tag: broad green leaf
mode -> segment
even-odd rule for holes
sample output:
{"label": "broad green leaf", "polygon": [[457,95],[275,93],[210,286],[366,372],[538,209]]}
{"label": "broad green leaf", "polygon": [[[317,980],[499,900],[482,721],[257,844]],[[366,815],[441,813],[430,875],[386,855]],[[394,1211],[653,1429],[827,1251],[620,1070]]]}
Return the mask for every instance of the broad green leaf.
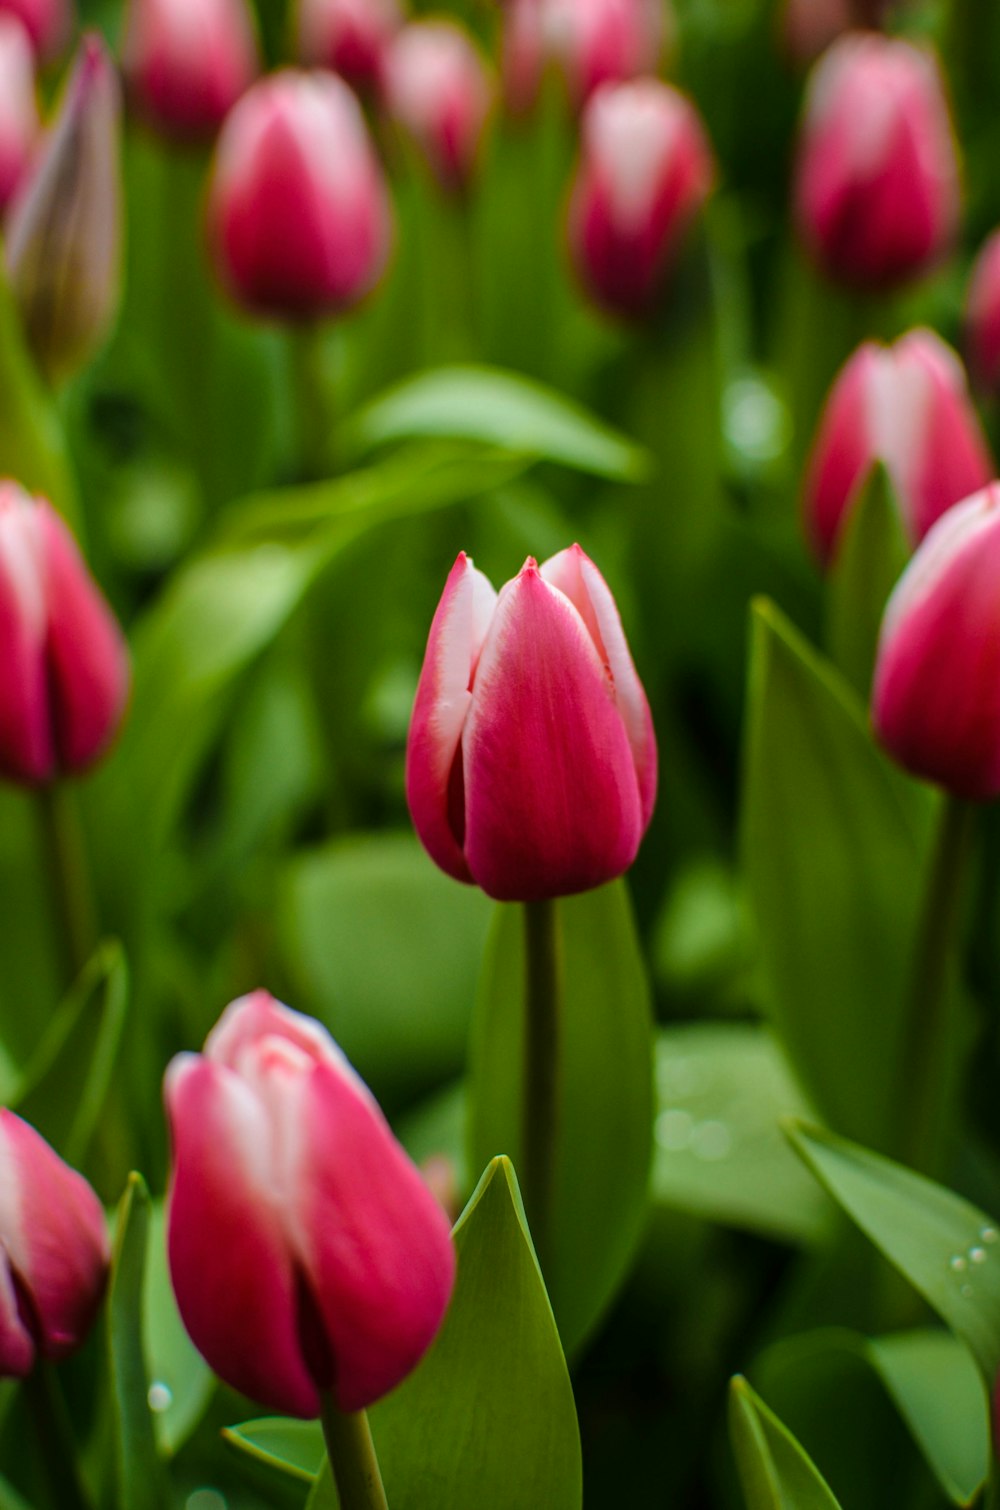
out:
{"label": "broad green leaf", "polygon": [[[556,903],[561,979],[557,1136],[547,1284],[565,1348],[571,1353],[600,1318],[628,1267],[646,1217],[652,1129],[652,1041],[648,991],[626,887],[618,883]],[[520,905],[499,905],[488,945],[476,1007],[470,1082],[470,1158],[474,1169],[499,1152],[520,1158],[524,1023],[524,919]]]}
{"label": "broad green leaf", "polygon": [[732,1380],[730,1391],[730,1432],[748,1510],[840,1510],[836,1498],[799,1443],[742,1378]]}
{"label": "broad green leaf", "polygon": [[831,658],[861,697],[868,698],[882,617],[888,597],[912,554],[903,526],[901,513],[892,482],[884,467],[879,462],[872,471],[859,496],[851,506],[828,581],[827,620],[827,642]]}
{"label": "broad green leaf", "polygon": [[5,274],[0,276],[0,476],[14,477],[31,492],[39,492],[49,498],[75,529],[79,528],[78,505],[65,442],[52,401],[26,348],[18,316]]}
{"label": "broad green leaf", "polygon": [[155,1202],[151,1210],[145,1265],[145,1304],[143,1318],[143,1337],[150,1381],[147,1399],[153,1415],[158,1444],[167,1455],[176,1452],[200,1420],[215,1388],[215,1377],[190,1340],[178,1312],[169,1275],[166,1247],[165,1212],[162,1202]]}
{"label": "broad green leaf", "polygon": [[324,1460],[320,1471],[313,1485],[304,1510],[340,1510],[340,1499],[329,1463]]}
{"label": "broad green leaf", "polygon": [[867,1343],[867,1352],[942,1488],[952,1502],[962,1507],[971,1504],[985,1483],[990,1463],[990,1433],[988,1403],[982,1381],[966,1346],[946,1331],[922,1330],[876,1338]]}
{"label": "broad green leaf", "polygon": [[0,1477],[0,1510],[33,1510],[29,1504],[8,1482],[5,1478]]}
{"label": "broad green leaf", "polygon": [[749,897],[759,936],[760,963],[767,1006],[805,1089],[826,1121],[860,1140],[881,1147],[891,1146],[900,1072],[905,1000],[934,800],[928,790],[905,778],[875,749],[860,706],[851,690],[769,603],[760,603],[754,613],[743,806],[742,852]]}
{"label": "broad green leaf", "polygon": [[894,1162],[818,1129],[792,1124],[785,1129],[792,1144],[830,1194],[892,1264],[896,1266],[972,1352],[991,1390],[1000,1366],[1000,1230],[991,1218],[964,1199]]}
{"label": "broad green leaf", "polygon": [[114,1406],[118,1477],[116,1502],[121,1510],[168,1510],[169,1497],[158,1452],[152,1415],[149,1406],[149,1378],[144,1354],[142,1314],[146,1252],[151,1206],[148,1191],[140,1175],[133,1174],[120,1204],[107,1307],[108,1336]]}
{"label": "broad green leaf", "polygon": [[675,1026],[659,1031],[656,1041],[657,1104],[652,1181],[654,1201],[718,1221],[796,1242],[816,1242],[828,1229],[832,1208],[788,1148],[778,1123],[786,1115],[809,1116],[807,1105],[772,1034],[764,1026],[729,1022]]}
{"label": "broad green leaf", "polygon": [[311,1484],[318,1475],[324,1459],[323,1439],[318,1423],[282,1417],[253,1419],[222,1431],[229,1445],[292,1478]]}
{"label": "broad green leaf", "polygon": [[638,447],[579,406],[542,384],[503,369],[472,365],[434,369],[407,379],[348,420],[345,443],[360,453],[383,444],[421,436],[473,440],[610,478],[638,481],[648,472],[648,457]]}

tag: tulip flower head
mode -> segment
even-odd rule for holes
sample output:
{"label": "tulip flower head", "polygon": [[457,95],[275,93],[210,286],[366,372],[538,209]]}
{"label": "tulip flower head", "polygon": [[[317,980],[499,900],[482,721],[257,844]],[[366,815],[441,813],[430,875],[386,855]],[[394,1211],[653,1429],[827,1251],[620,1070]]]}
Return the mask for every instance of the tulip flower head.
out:
{"label": "tulip flower head", "polygon": [[965,342],[970,368],[976,381],[983,390],[994,393],[1000,391],[1000,229],[985,240],[971,271],[966,307]]}
{"label": "tulip flower head", "polygon": [[82,1345],[94,1320],[105,1289],[110,1257],[104,1213],[99,1200],[87,1181],[63,1161],[36,1130],[10,1110],[0,1109],[0,1377],[25,1377],[39,1359],[60,1360]]}
{"label": "tulip flower head", "polygon": [[392,222],[386,185],[357,100],[343,81],[330,73],[285,70],[255,83],[228,116],[218,141],[209,194],[208,223],[210,245],[218,274],[235,299],[257,313],[289,319],[314,319],[348,309],[369,292],[383,273],[390,249]]}
{"label": "tulip flower head", "polygon": [[538,566],[532,558],[498,594],[463,552],[454,565],[433,621],[415,703],[407,751],[407,796],[416,831],[435,863],[456,879],[477,884],[496,899],[531,901],[584,891],[621,875],[632,862],[652,814],[657,781],[657,753],[651,718],[611,593],[594,563],[575,545]]}
{"label": "tulip flower head", "polygon": [[569,243],[573,262],[582,283],[600,304],[619,315],[642,316],[657,300],[673,254],[685,230],[708,196],[714,177],[713,157],[702,124],[692,104],[673,87],[650,78],[628,83],[602,86],[592,97],[583,115],[581,157],[572,193],[569,216]]}
{"label": "tulip flower head", "polygon": [[448,1219],[395,1138],[370,1093],[323,1028],[259,991],[229,1005],[200,1054],[181,1053],[168,1066],[164,1091],[174,1150],[168,1210],[168,1250],[171,1276],[181,1316],[194,1343],[223,1380],[270,1408],[305,1418],[320,1414],[321,1392],[329,1391],[342,1412],[362,1409],[393,1388],[414,1367],[437,1333],[451,1295],[455,1263]]}
{"label": "tulip flower head", "polygon": [[461,27],[446,20],[413,23],[399,32],[387,53],[385,69],[385,99],[390,114],[408,131],[423,152],[442,187],[459,191],[468,184],[475,166],[494,92],[493,79],[475,44]]}
{"label": "tulip flower head", "polygon": [[842,33],[858,28],[875,28],[881,24],[889,7],[888,0],[786,0],[781,15],[782,41],[790,57],[797,62],[811,62]]}
{"label": "tulip flower head", "polygon": [[518,114],[532,108],[547,69],[553,67],[564,80],[574,106],[581,107],[600,84],[655,73],[664,49],[667,11],[662,0],[510,0],[506,7],[503,52],[504,91],[508,106]]}
{"label": "tulip flower head", "polygon": [[885,611],[877,654],[872,699],[873,724],[878,738],[891,755],[911,773],[938,784],[956,796],[985,801],[1000,797],[1000,485],[995,483],[950,509],[927,535],[895,589]]}
{"label": "tulip flower head", "polygon": [[0,212],[7,206],[25,173],[39,131],[39,123],[36,93],[34,57],[28,36],[21,22],[11,15],[0,12]]}
{"label": "tulip flower head", "polygon": [[131,101],[141,115],[165,137],[182,140],[211,140],[230,109],[250,85],[258,70],[257,46],[246,0],[130,0],[122,48],[122,62]]}
{"label": "tulip flower head", "polygon": [[300,0],[297,15],[297,57],[305,67],[329,69],[337,73],[354,88],[364,93],[375,91],[380,87],[386,49],[402,24],[402,14],[397,0]]}
{"label": "tulip flower head", "polygon": [[71,0],[0,0],[0,11],[17,18],[25,28],[36,56],[43,61],[49,61],[59,53],[70,34],[73,18],[73,8]]}
{"label": "tulip flower head", "polygon": [[806,529],[818,558],[826,565],[832,563],[843,526],[875,461],[885,464],[902,509],[905,532],[915,546],[946,509],[985,485],[995,474],[994,462],[970,397],[962,364],[954,351],[929,329],[916,329],[890,347],[867,341],[852,355],[836,379],[825,406],[807,470],[804,495]]}
{"label": "tulip flower head", "polygon": [[892,286],[925,271],[948,250],[956,232],[959,210],[959,177],[956,145],[937,64],[932,54],[906,41],[869,33],[851,33],[837,40],[820,59],[810,76],[795,174],[795,212],[800,235],[815,261],[830,277],[850,285],[875,289]]}

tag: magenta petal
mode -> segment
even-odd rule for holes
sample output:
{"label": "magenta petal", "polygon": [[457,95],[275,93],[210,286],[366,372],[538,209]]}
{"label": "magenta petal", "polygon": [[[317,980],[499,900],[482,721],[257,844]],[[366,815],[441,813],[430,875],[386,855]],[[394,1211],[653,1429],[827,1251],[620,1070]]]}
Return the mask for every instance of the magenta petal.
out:
{"label": "magenta petal", "polygon": [[51,779],[55,771],[55,755],[50,720],[45,649],[47,629],[47,607],[43,582],[43,539],[35,503],[13,483],[0,487],[0,643],[5,648],[0,664],[0,770],[7,778],[40,784]]}
{"label": "magenta petal", "polygon": [[304,1363],[299,1339],[296,1270],[282,1225],[281,1204],[287,1195],[273,1162],[267,1131],[254,1094],[231,1072],[198,1056],[180,1054],[167,1069],[165,1093],[174,1149],[174,1170],[169,1200],[168,1245],[171,1276],[180,1312],[192,1340],[221,1379],[272,1409],[307,1418],[319,1414],[319,1395]]}
{"label": "magenta petal", "polygon": [[855,489],[865,478],[874,460],[873,441],[869,426],[870,391],[882,359],[882,351],[875,342],[866,342],[852,356],[840,371],[830,392],[810,458],[804,490],[805,525],[810,542],[822,564],[829,565],[833,560],[844,516]]}
{"label": "magenta petal", "polygon": [[294,1011],[278,1001],[265,990],[258,990],[230,1003],[206,1040],[203,1053],[205,1057],[230,1069],[239,1070],[241,1062],[254,1055],[261,1041],[269,1037],[285,1039],[314,1059],[328,1059],[341,1063],[342,1054],[324,1027],[314,1019]]}
{"label": "magenta petal", "polygon": [[12,1275],[6,1262],[0,1259],[0,1378],[24,1378],[31,1370],[35,1361],[36,1351],[34,1342],[22,1316]]}

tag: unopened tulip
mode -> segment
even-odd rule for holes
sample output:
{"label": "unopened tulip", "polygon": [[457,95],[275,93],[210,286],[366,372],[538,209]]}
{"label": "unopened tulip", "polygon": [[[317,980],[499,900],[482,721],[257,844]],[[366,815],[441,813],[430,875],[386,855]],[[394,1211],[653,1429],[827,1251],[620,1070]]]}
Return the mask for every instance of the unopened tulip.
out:
{"label": "unopened tulip", "polygon": [[0,11],[0,212],[7,206],[26,170],[38,134],[39,124],[36,95],[34,57],[26,31],[16,18]]}
{"label": "unopened tulip", "polygon": [[299,60],[306,66],[332,69],[359,91],[370,92],[380,87],[386,49],[402,23],[402,14],[397,0],[300,0],[297,15],[297,47]]}
{"label": "unopened tulip", "polygon": [[503,68],[506,102],[518,113],[532,107],[547,69],[554,68],[563,79],[574,104],[580,107],[600,84],[656,72],[664,46],[667,9],[663,0],[509,0],[505,13]]}
{"label": "unopened tulip", "polygon": [[354,306],[376,283],[384,270],[390,249],[392,220],[386,184],[357,101],[343,80],[325,72],[302,73],[286,70],[263,79],[251,87],[227,118],[217,145],[208,204],[209,242],[219,275],[235,299],[253,311],[290,319],[313,319]]}
{"label": "unopened tulip", "polygon": [[179,1054],[168,1067],[164,1088],[174,1150],[168,1208],[168,1250],[171,1276],[181,1316],[193,1341],[222,1380],[272,1409],[305,1418],[319,1415],[321,1393],[330,1391],[340,1411],[358,1411],[393,1388],[412,1369],[436,1335],[448,1303],[454,1278],[454,1255],[447,1218],[385,1122],[373,1097],[324,1029],[260,991],[230,1004],[200,1054]]}
{"label": "unopened tulip", "polygon": [[31,1371],[37,1359],[60,1360],[82,1345],[93,1323],[105,1289],[110,1255],[103,1208],[88,1182],[63,1161],[38,1132],[9,1109],[0,1109],[0,1376],[22,1378]]}
{"label": "unopened tulip", "polygon": [[853,286],[876,289],[893,285],[926,270],[951,247],[959,214],[959,180],[956,145],[936,61],[931,53],[908,42],[871,33],[852,33],[841,38],[823,55],[810,77],[794,182],[796,219],[804,243],[820,267],[831,277]]}
{"label": "unopened tulip", "polygon": [[782,38],[786,50],[793,60],[804,63],[813,61],[836,37],[849,30],[880,25],[889,6],[886,0],[786,0],[781,16]]}
{"label": "unopened tulip", "polygon": [[1000,485],[995,483],[946,512],[926,537],[894,591],[885,612],[876,661],[872,706],[874,728],[883,745],[906,769],[960,797],[987,801],[1000,796],[1000,526]]}
{"label": "unopened tulip", "polygon": [[117,309],[121,283],[120,98],[115,69],[102,41],[91,33],[83,41],[55,122],[11,205],[6,222],[6,255],[9,278],[32,350],[42,370],[52,381],[64,378],[88,360],[106,336]]}
{"label": "unopened tulip", "polygon": [[646,79],[618,85],[604,85],[591,97],[582,121],[581,159],[572,193],[569,217],[569,242],[573,262],[581,281],[597,301],[614,312],[641,316],[655,302],[677,244],[709,193],[714,174],[712,153],[699,117],[691,103],[673,87],[655,80]]}
{"label": "unopened tulip", "polygon": [[976,381],[983,389],[994,393],[1000,390],[1000,229],[986,240],[977,257],[971,273],[967,299],[965,331],[966,348],[971,370]]}
{"label": "unopened tulip", "polygon": [[463,553],[455,562],[433,621],[415,703],[407,750],[407,797],[415,828],[430,856],[452,877],[477,884],[498,900],[532,901],[585,891],[621,875],[632,862],[653,811],[657,775],[656,743],[646,698],[633,664],[614,600],[598,569],[576,545],[537,566],[533,559],[498,593]]}
{"label": "unopened tulip", "polygon": [[16,483],[0,483],[0,776],[35,786],[84,769],[100,756],[118,731],[129,689],[128,659],[123,638],[110,609],[89,572],[65,523],[44,499],[31,499]]}
{"label": "unopened tulip", "polygon": [[20,20],[27,32],[36,55],[47,61],[57,54],[66,42],[72,26],[73,10],[71,0],[0,0],[0,12],[9,14]]}
{"label": "unopened tulip", "polygon": [[930,330],[918,328],[888,347],[867,341],[851,357],[837,377],[827,401],[809,463],[804,492],[806,529],[816,554],[825,565],[832,561],[843,526],[875,462],[886,466],[902,511],[902,524],[911,543],[916,546],[945,510],[988,483],[996,471],[967,387],[964,370],[955,352]]}
{"label": "unopened tulip", "polygon": [[400,32],[387,53],[384,92],[389,113],[408,131],[424,153],[443,188],[462,189],[472,176],[493,97],[493,79],[475,44],[463,29],[447,20],[412,23]]}
{"label": "unopened tulip", "polygon": [[132,103],[140,114],[165,137],[186,140],[209,140],[258,72],[258,59],[254,32],[246,0],[130,0],[122,48],[122,63]]}

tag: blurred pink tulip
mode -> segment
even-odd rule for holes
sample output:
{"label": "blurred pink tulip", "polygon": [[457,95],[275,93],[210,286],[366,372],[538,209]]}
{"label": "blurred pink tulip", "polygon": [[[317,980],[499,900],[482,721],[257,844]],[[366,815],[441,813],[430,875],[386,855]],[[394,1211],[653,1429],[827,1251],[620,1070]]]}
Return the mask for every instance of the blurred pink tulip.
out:
{"label": "blurred pink tulip", "polygon": [[983,390],[995,393],[1000,391],[1000,230],[996,230],[984,243],[974,263],[970,277],[966,307],[965,342],[970,368],[976,382]]}
{"label": "blurred pink tulip", "polygon": [[9,1109],[0,1109],[0,1376],[20,1378],[30,1373],[38,1357],[56,1361],[69,1355],[83,1343],[93,1323],[105,1289],[110,1254],[103,1208],[88,1182],[63,1161],[38,1132]]}
{"label": "blurred pink tulip", "polygon": [[414,22],[400,31],[386,54],[384,90],[386,105],[391,115],[406,129],[421,148],[443,188],[454,190],[464,189],[472,176],[494,95],[494,80],[477,47],[461,27],[449,21]]}
{"label": "blurred pink tulip", "polygon": [[646,698],[634,667],[613,597],[593,562],[575,545],[538,566],[532,558],[499,595],[465,555],[459,554],[434,618],[416,698],[407,751],[407,796],[416,831],[435,863],[456,879],[477,884],[497,900],[535,900],[588,890],[622,874],[633,861],[654,807],[657,776],[656,742]]}
{"label": "blurred pink tulip", "polygon": [[164,1087],[174,1150],[168,1210],[168,1248],[171,1276],[182,1318],[196,1345],[222,1380],[271,1408],[305,1418],[320,1414],[320,1392],[330,1391],[340,1411],[359,1411],[393,1388],[418,1363],[441,1324],[451,1294],[455,1263],[448,1220],[390,1130],[374,1099],[323,1028],[259,991],[229,1005],[200,1054],[180,1054],[168,1067]]}
{"label": "blurred pink tulip", "polygon": [[129,0],[122,49],[122,63],[131,101],[141,115],[166,137],[187,140],[210,139],[259,71],[255,34],[246,0]]}
{"label": "blurred pink tulip", "polygon": [[795,173],[794,194],[798,230],[811,255],[828,275],[847,284],[875,289],[895,284],[923,272],[949,249],[955,235],[959,212],[959,176],[956,144],[937,64],[933,54],[910,43],[872,33],[852,33],[841,38],[824,54],[810,76]]}
{"label": "blurred pink tulip", "polygon": [[7,206],[25,173],[39,132],[39,122],[36,92],[34,57],[28,36],[22,24],[12,16],[0,12],[0,212]]}
{"label": "blurred pink tulip", "polygon": [[547,68],[554,67],[565,81],[573,104],[582,106],[599,84],[655,73],[665,46],[668,12],[663,0],[510,0],[505,9],[503,52],[504,92],[509,107],[517,113],[532,108]]}
{"label": "blurred pink tulip", "polygon": [[29,35],[35,54],[44,61],[48,61],[57,55],[66,43],[71,33],[74,11],[71,0],[0,0],[0,13],[10,14],[21,22]]}
{"label": "blurred pink tulip", "polygon": [[782,40],[787,53],[798,63],[812,62],[827,46],[843,33],[853,29],[879,26],[890,7],[890,0],[786,0],[781,15]]}
{"label": "blurred pink tulip", "polygon": [[985,485],[995,474],[994,463],[968,391],[964,370],[955,352],[930,330],[917,328],[889,347],[866,341],[852,356],[836,378],[823,413],[806,474],[804,505],[807,532],[817,556],[827,566],[833,560],[843,525],[873,465],[880,460],[888,471],[902,509],[904,528],[914,546],[948,508]]}
{"label": "blurred pink tulip", "polygon": [[209,240],[218,274],[235,299],[255,312],[291,319],[313,319],[349,308],[371,290],[384,271],[391,244],[392,215],[384,176],[370,140],[360,106],[346,84],[331,73],[286,70],[259,80],[242,98],[226,120],[217,145],[208,201]]}
{"label": "blurred pink tulip", "polygon": [[84,562],[67,526],[46,500],[30,498],[15,482],[0,484],[0,776],[35,786],[85,769],[103,753],[118,731],[129,690],[129,664],[124,640],[109,607]]}
{"label": "blurred pink tulip", "polygon": [[573,262],[581,281],[598,303],[615,312],[635,316],[646,313],[661,291],[671,258],[689,223],[707,198],[714,178],[713,157],[702,123],[693,105],[674,88],[657,80],[645,79],[601,87],[589,100],[582,121],[580,162],[572,193],[569,216],[569,243]]}
{"label": "blurred pink tulip", "polygon": [[402,14],[397,0],[299,0],[297,15],[297,57],[305,66],[330,69],[338,73],[353,87],[362,92],[376,91],[381,84],[385,51],[402,23]]}
{"label": "blurred pink tulip", "polygon": [[995,483],[946,512],[926,537],[894,591],[885,612],[876,662],[872,706],[874,728],[882,744],[909,772],[936,783],[959,797],[987,801],[1000,794],[1000,487]]}

